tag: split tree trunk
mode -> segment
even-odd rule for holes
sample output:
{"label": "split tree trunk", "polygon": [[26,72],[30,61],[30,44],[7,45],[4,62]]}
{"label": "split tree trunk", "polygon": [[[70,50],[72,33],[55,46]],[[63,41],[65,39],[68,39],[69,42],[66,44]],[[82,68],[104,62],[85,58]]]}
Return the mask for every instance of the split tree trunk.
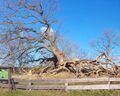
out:
{"label": "split tree trunk", "polygon": [[52,49],[54,55],[56,56],[57,62],[57,67],[64,66],[65,61],[65,57],[64,53],[58,50],[57,48],[53,47],[53,51]]}

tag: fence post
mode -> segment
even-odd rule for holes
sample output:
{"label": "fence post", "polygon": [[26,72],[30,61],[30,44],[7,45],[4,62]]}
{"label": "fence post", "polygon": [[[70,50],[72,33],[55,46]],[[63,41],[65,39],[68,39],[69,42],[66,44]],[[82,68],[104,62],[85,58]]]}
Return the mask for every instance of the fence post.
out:
{"label": "fence post", "polygon": [[68,83],[66,79],[65,86],[65,91],[68,91]]}
{"label": "fence post", "polygon": [[110,86],[111,80],[110,82],[110,77],[108,77],[108,90],[110,90]]}
{"label": "fence post", "polygon": [[[31,79],[32,74],[31,69],[28,73],[30,83],[29,81],[29,86],[30,88],[32,84]],[[28,89],[31,90],[31,88]]]}
{"label": "fence post", "polygon": [[8,83],[9,89],[11,92],[12,88],[11,77],[11,68],[8,68]]}
{"label": "fence post", "polygon": [[14,84],[14,79],[12,77],[11,80],[12,90],[16,90],[15,83]]}

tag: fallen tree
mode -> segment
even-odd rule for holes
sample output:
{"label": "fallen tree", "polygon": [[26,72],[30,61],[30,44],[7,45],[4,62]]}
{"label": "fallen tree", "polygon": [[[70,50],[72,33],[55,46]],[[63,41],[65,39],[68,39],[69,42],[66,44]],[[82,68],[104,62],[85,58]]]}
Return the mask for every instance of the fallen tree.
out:
{"label": "fallen tree", "polygon": [[[74,63],[74,69],[76,69],[76,75],[77,77],[82,76],[80,77],[87,76],[93,77],[96,76],[111,76],[116,77],[118,76],[119,78],[120,74],[120,66],[116,65],[109,56],[108,56],[104,53],[99,56],[98,57],[96,60],[86,60],[88,59],[84,60],[78,60],[73,62],[77,62],[78,63]],[[109,67],[108,69],[106,66],[107,64]],[[103,62],[102,58],[103,57],[104,57],[103,59],[105,59]]]}
{"label": "fallen tree", "polygon": [[[68,69],[64,70],[61,70],[60,72],[68,70],[66,71],[71,73],[73,73],[77,76],[76,77],[99,77],[104,76],[115,77],[119,77],[120,75],[120,66],[116,65],[111,59],[110,57],[109,57],[104,53],[99,56],[98,57],[96,60],[80,59],[74,59],[66,60],[64,61],[65,67]],[[52,68],[51,70],[49,66],[47,70],[47,67],[45,71],[38,70],[40,69],[38,68],[33,69],[33,70],[34,75],[37,71],[39,74],[44,73],[50,73],[50,69],[53,73],[53,69]],[[102,61],[102,56],[103,57],[104,57],[103,59],[106,59]],[[106,63],[109,67],[109,68],[106,67]],[[103,61],[107,61],[108,62],[103,62]]]}

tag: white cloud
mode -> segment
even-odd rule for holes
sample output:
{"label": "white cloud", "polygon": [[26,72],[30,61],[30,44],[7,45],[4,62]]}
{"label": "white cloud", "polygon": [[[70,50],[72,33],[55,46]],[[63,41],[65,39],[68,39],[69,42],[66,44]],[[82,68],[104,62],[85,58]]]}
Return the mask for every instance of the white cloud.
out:
{"label": "white cloud", "polygon": [[[47,29],[47,27],[42,27],[41,30],[41,32],[45,32]],[[54,33],[52,32],[55,32],[51,27],[50,32]]]}
{"label": "white cloud", "polygon": [[[51,40],[54,40],[55,36],[55,32],[51,27],[49,35]],[[47,30],[47,27],[42,27],[41,30],[42,34],[43,33]]]}

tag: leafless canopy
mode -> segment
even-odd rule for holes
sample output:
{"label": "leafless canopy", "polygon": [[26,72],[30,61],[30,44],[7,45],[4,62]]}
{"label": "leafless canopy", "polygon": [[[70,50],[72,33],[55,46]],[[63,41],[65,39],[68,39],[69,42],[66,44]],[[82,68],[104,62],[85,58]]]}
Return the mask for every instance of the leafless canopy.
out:
{"label": "leafless canopy", "polygon": [[95,51],[96,50],[98,53],[102,54],[100,53],[104,53],[108,55],[109,57],[113,51],[118,47],[120,46],[120,34],[116,33],[118,32],[112,31],[106,31],[108,32],[103,32],[102,36],[96,40],[92,41],[91,44],[91,45]]}
{"label": "leafless canopy", "polygon": [[56,42],[56,38],[55,33],[56,33],[52,28],[52,24],[56,23],[57,22],[54,18],[53,20],[57,6],[57,1],[55,0],[4,0],[5,1],[2,1],[3,5],[1,8],[1,13],[3,14],[0,14],[1,18],[2,18],[0,22],[1,23],[0,28],[1,26],[0,37],[0,43],[1,49],[0,51],[2,55],[1,54],[1,59],[4,59],[2,63],[19,64],[17,65],[22,66],[25,64],[30,64],[34,62],[37,62],[38,64],[42,62],[46,59],[50,58],[54,58],[55,59],[54,62],[58,62],[57,61],[56,51],[58,51],[58,49],[55,43]]}

